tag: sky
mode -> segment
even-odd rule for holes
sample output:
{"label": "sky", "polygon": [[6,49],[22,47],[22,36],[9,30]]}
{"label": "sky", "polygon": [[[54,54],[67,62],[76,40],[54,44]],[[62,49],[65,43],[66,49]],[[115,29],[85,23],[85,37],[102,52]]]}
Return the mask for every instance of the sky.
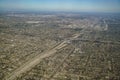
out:
{"label": "sky", "polygon": [[48,11],[46,10],[51,11],[73,11],[88,12],[120,12],[120,0],[0,0],[0,10],[32,10],[41,11],[41,10]]}

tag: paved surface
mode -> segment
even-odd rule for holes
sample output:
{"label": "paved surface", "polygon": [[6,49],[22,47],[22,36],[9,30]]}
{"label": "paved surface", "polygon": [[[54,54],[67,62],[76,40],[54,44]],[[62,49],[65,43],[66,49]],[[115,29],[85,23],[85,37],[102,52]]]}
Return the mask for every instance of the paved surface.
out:
{"label": "paved surface", "polygon": [[[53,48],[49,50],[38,55],[27,62],[17,69],[12,73],[8,76],[7,75],[6,80],[14,80],[18,75],[19,77],[22,73],[26,73],[25,72],[30,70],[35,66],[40,63],[40,61],[44,58],[48,57],[56,53],[58,48],[59,49],[60,49],[68,45],[68,43],[67,45],[68,40],[66,40],[62,42]],[[74,39],[78,37],[80,34],[75,34],[74,36],[69,39]]]}

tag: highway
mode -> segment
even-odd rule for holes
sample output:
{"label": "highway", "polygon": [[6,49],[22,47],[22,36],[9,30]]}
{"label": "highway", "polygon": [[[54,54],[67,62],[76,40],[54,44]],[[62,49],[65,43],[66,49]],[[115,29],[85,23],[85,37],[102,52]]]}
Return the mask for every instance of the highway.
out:
{"label": "highway", "polygon": [[[53,48],[42,53],[41,53],[28,61],[21,66],[9,75],[7,76],[6,76],[5,80],[12,80],[17,79],[15,78],[21,75],[21,74],[26,72],[30,70],[34,67],[41,62],[41,60],[52,55],[56,53],[58,49],[61,49],[68,45],[67,41],[68,43],[68,40],[65,40],[63,41],[59,44],[57,45]],[[74,36],[69,39],[70,40],[75,39],[75,38],[79,37],[80,34],[75,34]]]}

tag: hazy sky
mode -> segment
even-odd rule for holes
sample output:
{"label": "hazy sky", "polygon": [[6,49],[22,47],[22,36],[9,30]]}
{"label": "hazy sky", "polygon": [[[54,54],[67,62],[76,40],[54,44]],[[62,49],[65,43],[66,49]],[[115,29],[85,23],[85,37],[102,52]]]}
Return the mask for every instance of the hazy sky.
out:
{"label": "hazy sky", "polygon": [[91,12],[120,12],[120,0],[0,0],[0,10],[42,10],[57,11],[76,11]]}

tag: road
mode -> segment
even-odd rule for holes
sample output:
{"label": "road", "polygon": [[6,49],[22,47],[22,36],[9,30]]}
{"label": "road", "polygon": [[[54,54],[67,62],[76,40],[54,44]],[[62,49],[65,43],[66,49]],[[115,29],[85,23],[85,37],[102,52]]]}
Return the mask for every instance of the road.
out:
{"label": "road", "polygon": [[[40,63],[42,59],[50,56],[56,53],[58,49],[60,49],[68,45],[68,43],[67,45],[68,40],[65,40],[63,41],[59,44],[53,48],[38,55],[33,58],[25,63],[13,72],[9,75],[7,76],[5,80],[13,80],[17,77],[21,75],[21,74],[26,72],[30,70],[35,66]],[[70,41],[70,39],[74,39],[78,37],[79,37],[80,34],[75,34],[74,36],[69,39]]]}
{"label": "road", "polygon": [[104,18],[103,21],[105,25],[105,29],[103,30],[108,30],[108,25],[105,20]]}

